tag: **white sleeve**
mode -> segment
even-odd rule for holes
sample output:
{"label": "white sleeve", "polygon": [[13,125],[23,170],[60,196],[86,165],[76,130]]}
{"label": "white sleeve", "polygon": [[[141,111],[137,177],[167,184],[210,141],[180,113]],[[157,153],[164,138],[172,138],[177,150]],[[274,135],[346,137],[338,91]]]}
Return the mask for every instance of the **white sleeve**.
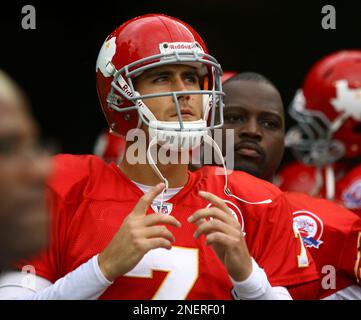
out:
{"label": "white sleeve", "polygon": [[20,272],[8,272],[0,276],[0,299],[42,300],[95,300],[113,283],[106,279],[99,268],[98,259],[98,255],[96,255],[62,278],[58,279],[54,284],[43,278],[35,275],[27,274]]}
{"label": "white sleeve", "polygon": [[323,300],[361,300],[361,287],[357,285],[352,285],[336,292],[333,294],[322,299]]}
{"label": "white sleeve", "polygon": [[259,267],[255,260],[251,257],[252,263],[252,271],[250,275],[246,280],[239,282],[235,281],[230,276],[233,286],[232,293],[234,300],[293,300],[289,293],[287,289],[283,287],[272,287],[269,282],[266,274],[263,269]]}

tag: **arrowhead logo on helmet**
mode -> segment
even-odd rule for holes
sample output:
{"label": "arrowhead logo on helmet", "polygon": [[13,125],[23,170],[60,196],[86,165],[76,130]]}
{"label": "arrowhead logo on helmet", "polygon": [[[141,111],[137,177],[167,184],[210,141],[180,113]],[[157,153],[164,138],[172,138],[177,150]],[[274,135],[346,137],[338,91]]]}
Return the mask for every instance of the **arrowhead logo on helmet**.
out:
{"label": "arrowhead logo on helmet", "polygon": [[340,80],[335,82],[336,92],[336,98],[331,99],[331,103],[338,112],[344,112],[353,118],[357,121],[361,121],[361,88],[352,89],[348,87],[348,80]]}
{"label": "arrowhead logo on helmet", "polygon": [[100,70],[104,77],[109,77],[113,75],[114,71],[112,67],[111,62],[116,51],[116,46],[115,42],[116,38],[112,37],[104,42],[102,47],[99,53],[98,58],[96,64],[96,70]]}

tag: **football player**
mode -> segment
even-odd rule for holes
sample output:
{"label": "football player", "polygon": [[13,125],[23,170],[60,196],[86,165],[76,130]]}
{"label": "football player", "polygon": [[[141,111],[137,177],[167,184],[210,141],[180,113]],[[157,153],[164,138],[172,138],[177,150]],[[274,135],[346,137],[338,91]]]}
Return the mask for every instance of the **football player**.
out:
{"label": "football player", "polygon": [[[206,131],[223,125],[215,121],[215,113],[221,120],[223,108],[220,65],[207,51],[206,45],[194,29],[178,19],[158,14],[149,14],[126,21],[107,37],[99,53],[96,68],[98,96],[111,130],[127,139],[126,153],[119,165],[113,162],[109,164],[94,156],[58,155],[55,160],[55,172],[48,184],[52,217],[52,236],[50,249],[38,258],[30,262],[36,269],[36,291],[25,298],[37,299],[291,299],[287,287],[317,279],[318,275],[313,262],[294,227],[289,204],[279,189],[268,183],[241,172],[219,174],[218,167],[207,167],[189,173],[187,161],[176,162],[198,146],[202,140],[209,141]],[[18,288],[17,297],[26,293],[26,288]],[[6,288],[0,294],[6,296]],[[13,282],[17,275],[12,274]]]}
{"label": "football player", "polygon": [[0,270],[6,267],[11,260],[28,257],[36,253],[45,247],[47,240],[48,221],[45,206],[45,179],[50,169],[49,159],[37,144],[37,127],[29,111],[28,104],[23,93],[9,76],[0,70]]}
{"label": "football player", "polygon": [[[314,198],[306,194],[295,192],[287,192],[286,196],[291,203],[295,226],[299,229],[305,245],[311,252],[321,276],[321,279],[290,288],[290,292],[295,299],[361,299],[361,290],[359,286],[361,277],[361,266],[360,262],[361,248],[361,220],[358,216],[333,202],[322,199]],[[234,129],[235,168],[249,173],[271,182],[281,160],[284,148],[284,115],[283,104],[279,93],[275,86],[262,75],[254,73],[240,73],[228,79],[224,84],[223,88],[225,93],[224,129]]]}
{"label": "football player", "polygon": [[312,67],[305,78],[302,89],[298,91],[290,108],[290,114],[297,122],[297,126],[293,128],[287,133],[286,142],[300,163],[293,163],[280,171],[280,187],[285,190],[300,190],[308,189],[310,194],[335,200],[361,216],[361,78],[361,50],[346,50],[331,54],[323,58]]}

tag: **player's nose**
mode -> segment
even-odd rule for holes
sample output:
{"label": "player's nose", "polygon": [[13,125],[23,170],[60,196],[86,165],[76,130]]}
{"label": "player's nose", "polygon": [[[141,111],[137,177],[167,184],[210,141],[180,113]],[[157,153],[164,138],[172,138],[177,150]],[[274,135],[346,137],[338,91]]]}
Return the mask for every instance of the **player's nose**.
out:
{"label": "player's nose", "polygon": [[250,118],[242,124],[239,128],[238,133],[239,137],[247,136],[258,140],[262,139],[262,131],[260,128],[256,119]]}
{"label": "player's nose", "polygon": [[[176,91],[180,92],[184,92],[189,90],[184,80],[180,77],[176,77],[174,84],[173,90]],[[190,95],[186,93],[180,93],[182,94],[177,94],[177,97],[178,101],[187,100],[191,99],[190,98]]]}

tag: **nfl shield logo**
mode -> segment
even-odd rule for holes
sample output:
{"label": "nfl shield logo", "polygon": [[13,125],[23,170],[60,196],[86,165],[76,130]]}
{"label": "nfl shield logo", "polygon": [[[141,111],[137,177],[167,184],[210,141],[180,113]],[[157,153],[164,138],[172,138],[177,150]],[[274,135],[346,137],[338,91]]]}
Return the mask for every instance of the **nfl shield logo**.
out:
{"label": "nfl shield logo", "polygon": [[166,214],[170,214],[172,210],[173,206],[172,203],[163,202],[163,204],[160,203],[162,202],[156,201],[154,202],[153,202],[151,206],[154,211],[154,212],[159,213]]}

